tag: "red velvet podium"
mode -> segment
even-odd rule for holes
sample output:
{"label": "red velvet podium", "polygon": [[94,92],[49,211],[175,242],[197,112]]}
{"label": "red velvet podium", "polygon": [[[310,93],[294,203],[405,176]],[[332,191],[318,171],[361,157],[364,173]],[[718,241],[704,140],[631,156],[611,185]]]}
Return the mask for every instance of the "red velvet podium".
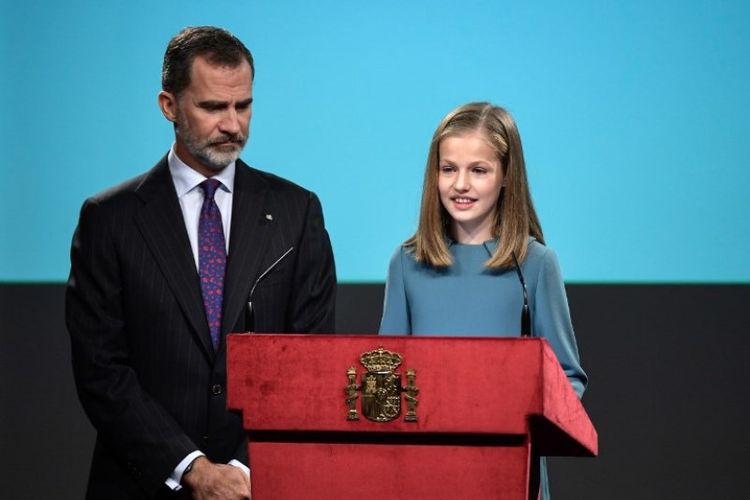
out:
{"label": "red velvet podium", "polygon": [[[529,499],[529,484],[535,485],[535,455],[596,456],[597,434],[545,339],[536,339],[237,334],[228,338],[228,407],[241,412],[248,438],[254,500],[326,499],[388,500],[399,499]],[[403,358],[393,380],[402,390],[400,415],[388,422],[370,421],[363,413],[375,393],[365,396],[367,368],[359,361],[363,353],[372,353],[380,347]],[[404,419],[411,408],[417,416],[415,422]],[[407,384],[408,370],[416,372]],[[408,405],[407,394],[417,400]],[[406,385],[417,388],[407,393]],[[359,390],[353,391],[352,379]]]}

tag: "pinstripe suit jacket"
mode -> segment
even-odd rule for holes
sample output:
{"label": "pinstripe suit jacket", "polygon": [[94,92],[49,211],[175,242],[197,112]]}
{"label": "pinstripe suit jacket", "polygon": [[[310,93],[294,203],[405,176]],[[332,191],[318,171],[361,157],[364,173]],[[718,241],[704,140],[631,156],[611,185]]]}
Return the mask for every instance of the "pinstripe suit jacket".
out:
{"label": "pinstripe suit jacket", "polygon": [[226,411],[225,391],[226,371],[225,334],[244,330],[244,312],[250,289],[260,274],[292,245],[295,249],[258,284],[253,296],[256,332],[333,332],[336,279],[332,251],[317,196],[279,177],[250,168],[238,160],[235,178],[231,231],[225,283],[222,341],[218,353],[213,350],[202,301],[198,275],[178,201],[165,157],[149,172],[85,201],[71,250],[71,271],[66,294],[66,322],[71,337],[74,373],[80,400],[98,433],[87,494],[91,498],[148,498],[164,494],[164,481],[180,461],[192,450],[200,449],[214,462],[225,463],[234,458],[247,464],[246,445],[239,416]]}

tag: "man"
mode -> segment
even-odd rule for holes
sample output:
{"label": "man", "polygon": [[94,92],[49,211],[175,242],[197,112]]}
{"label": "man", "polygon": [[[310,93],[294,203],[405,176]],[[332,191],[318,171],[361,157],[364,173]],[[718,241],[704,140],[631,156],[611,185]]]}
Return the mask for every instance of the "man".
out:
{"label": "man", "polygon": [[[72,342],[74,372],[80,399],[97,432],[87,498],[167,498],[180,495],[196,498],[250,498],[250,485],[246,443],[239,416],[226,411],[226,333],[237,331],[323,333],[334,330],[335,272],[332,251],[316,195],[276,176],[250,168],[238,158],[247,139],[252,109],[253,58],[247,48],[229,32],[213,27],[185,28],[170,41],[165,55],[159,105],[164,116],[174,124],[175,141],[169,153],[149,172],[85,201],[71,249],[71,269],[66,298],[66,319]],[[248,302],[253,302],[253,315],[248,314]]]}

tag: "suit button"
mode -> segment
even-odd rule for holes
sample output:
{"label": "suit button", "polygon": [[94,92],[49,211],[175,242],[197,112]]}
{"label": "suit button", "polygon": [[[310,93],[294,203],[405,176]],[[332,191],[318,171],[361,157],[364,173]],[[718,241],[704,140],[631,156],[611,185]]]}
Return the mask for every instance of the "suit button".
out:
{"label": "suit button", "polygon": [[222,388],[221,384],[215,384],[211,387],[211,391],[213,395],[217,396],[222,394]]}

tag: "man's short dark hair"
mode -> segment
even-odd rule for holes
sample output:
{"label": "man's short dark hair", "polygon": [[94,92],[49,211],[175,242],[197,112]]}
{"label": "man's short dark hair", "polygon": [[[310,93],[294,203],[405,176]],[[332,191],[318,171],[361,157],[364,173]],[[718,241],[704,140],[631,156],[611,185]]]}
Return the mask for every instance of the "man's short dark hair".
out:
{"label": "man's short dark hair", "polygon": [[220,66],[238,67],[244,59],[249,63],[253,79],[255,74],[252,55],[242,42],[228,31],[220,28],[210,26],[186,27],[170,40],[165,53],[162,72],[162,89],[177,96],[191,84],[191,69],[194,59],[199,56],[207,59],[210,63]]}

